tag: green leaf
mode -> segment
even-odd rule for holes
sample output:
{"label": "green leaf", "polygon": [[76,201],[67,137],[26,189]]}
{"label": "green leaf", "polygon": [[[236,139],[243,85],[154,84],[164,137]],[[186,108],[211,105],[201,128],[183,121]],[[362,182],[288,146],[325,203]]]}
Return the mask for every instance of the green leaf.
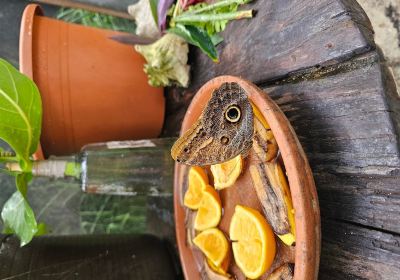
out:
{"label": "green leaf", "polygon": [[35,234],[38,232],[38,228],[34,213],[23,195],[17,190],[5,204],[3,208],[1,215],[5,225],[5,233],[15,233],[20,237],[21,246],[23,246],[30,242]]}
{"label": "green leaf", "polygon": [[214,46],[216,46],[222,42],[224,41],[222,40],[224,40],[222,36],[218,34],[215,34],[211,36],[211,39]]}
{"label": "green leaf", "polygon": [[38,223],[37,229],[37,233],[36,231],[35,236],[39,236],[47,234],[49,231],[48,226],[46,224],[42,223],[40,223],[39,225]]}
{"label": "green leaf", "polygon": [[207,32],[202,29],[189,25],[176,24],[174,28],[169,29],[168,32],[173,33],[180,36],[184,39],[189,43],[198,47],[206,54],[215,62],[218,62],[218,54],[216,49],[211,38]]}
{"label": "green leaf", "polygon": [[[7,142],[14,151],[16,156],[7,156],[3,151],[1,159],[10,162],[18,160],[23,173],[14,174],[17,190],[5,204],[2,211],[1,216],[4,222],[6,233],[16,233],[20,239],[22,246],[28,243],[38,231],[38,227],[35,216],[26,199],[28,182],[32,179],[31,168],[32,170],[32,163],[30,157],[36,150],[39,142],[41,128],[42,108],[41,100],[39,92],[34,82],[24,75],[18,72],[11,64],[0,58],[0,138]],[[40,232],[44,232],[41,228]]]}
{"label": "green leaf", "polygon": [[211,4],[204,3],[200,3],[196,5],[189,6],[189,11],[188,9],[187,13],[194,14],[209,12],[217,10],[218,11],[224,8],[228,7],[228,9],[232,9],[232,7],[236,7],[239,5],[247,4],[253,0],[220,0],[222,1],[218,1]]}
{"label": "green leaf", "polygon": [[157,9],[159,0],[149,0],[151,11],[153,18],[156,24],[157,27],[158,25],[158,18]]}
{"label": "green leaf", "polygon": [[171,20],[172,24],[180,23],[186,25],[190,25],[207,30],[207,33],[211,36],[224,30],[229,21],[245,18],[250,18],[254,15],[252,10],[241,11],[237,11],[239,5],[245,4],[251,2],[251,0],[221,0],[211,4],[205,3],[201,3],[189,6],[189,9],[178,15]]}
{"label": "green leaf", "polygon": [[28,184],[32,179],[32,174],[30,173],[28,173],[24,172],[26,173],[21,173],[17,174],[16,178],[15,178],[17,190],[25,197],[26,197],[27,193]]}
{"label": "green leaf", "polygon": [[16,70],[11,64],[0,58],[0,138],[7,142],[15,152],[20,162],[22,171],[30,172],[31,168],[30,156],[35,152],[39,142],[41,127],[42,106],[39,92],[34,82],[27,77]]}

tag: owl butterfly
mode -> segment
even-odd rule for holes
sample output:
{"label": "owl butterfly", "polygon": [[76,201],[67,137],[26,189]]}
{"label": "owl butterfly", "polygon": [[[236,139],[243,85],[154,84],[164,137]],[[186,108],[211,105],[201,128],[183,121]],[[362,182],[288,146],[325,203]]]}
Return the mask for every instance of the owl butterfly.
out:
{"label": "owl butterfly", "polygon": [[223,84],[211,94],[213,95],[199,118],[176,142],[172,148],[171,153],[173,159],[183,164],[200,166],[221,163],[233,158],[240,154],[246,154],[252,146],[253,133],[254,129],[253,124],[253,113],[252,108],[245,91],[236,82]]}

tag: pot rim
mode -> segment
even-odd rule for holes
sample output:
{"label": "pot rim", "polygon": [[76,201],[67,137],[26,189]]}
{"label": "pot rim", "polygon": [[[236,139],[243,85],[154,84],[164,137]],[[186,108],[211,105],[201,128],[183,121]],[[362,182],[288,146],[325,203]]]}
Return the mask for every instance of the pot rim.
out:
{"label": "pot rim", "polygon": [[[28,4],[24,10],[21,21],[20,33],[19,42],[19,68],[20,72],[24,74],[33,80],[33,57],[32,53],[33,39],[33,31],[35,16],[43,16],[43,11],[38,4]],[[33,155],[33,160],[44,160],[44,155],[40,143],[39,143],[36,151]]]}

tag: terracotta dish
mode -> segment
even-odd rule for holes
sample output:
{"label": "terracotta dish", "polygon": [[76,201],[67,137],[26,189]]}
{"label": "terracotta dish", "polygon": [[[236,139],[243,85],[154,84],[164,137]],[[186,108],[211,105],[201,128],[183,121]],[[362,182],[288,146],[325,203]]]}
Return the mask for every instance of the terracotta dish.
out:
{"label": "terracotta dish", "polygon": [[[226,82],[236,82],[244,89],[250,99],[258,108],[269,124],[278,144],[283,164],[286,171],[295,211],[296,237],[296,245],[291,247],[285,246],[277,237],[277,253],[273,265],[260,279],[268,279],[268,275],[275,269],[286,263],[294,263],[294,280],[306,280],[317,279],[319,264],[321,235],[320,228],[320,215],[317,194],[311,170],[303,150],[290,123],[283,113],[267,94],[250,82],[233,76],[222,76],[214,79],[205,84],[197,93],[189,107],[182,124],[181,134],[187,130],[199,117],[211,96],[212,92]],[[194,233],[189,226],[193,217],[193,212],[183,206],[182,199],[187,187],[187,175],[189,168],[181,164],[177,163],[175,168],[174,197],[176,233],[182,267],[186,280],[194,280],[201,279],[205,269],[203,254],[191,243],[190,238]],[[219,225],[220,229],[228,236],[230,220],[236,203],[254,208],[262,212],[260,202],[253,187],[248,168],[245,164],[243,173],[232,187],[219,191],[223,207],[223,217]],[[232,259],[228,272],[238,279],[246,279]]]}

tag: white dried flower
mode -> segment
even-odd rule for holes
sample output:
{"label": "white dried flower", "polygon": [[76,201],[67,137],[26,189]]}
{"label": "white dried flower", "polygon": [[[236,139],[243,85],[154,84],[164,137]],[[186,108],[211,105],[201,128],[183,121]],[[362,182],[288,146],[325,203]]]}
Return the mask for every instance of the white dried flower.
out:
{"label": "white dried flower", "polygon": [[189,82],[189,74],[190,66],[187,65],[189,48],[187,42],[180,37],[174,34],[168,33],[151,45],[136,45],[135,49],[144,56],[147,62],[144,69],[149,78],[149,84],[153,86],[169,86],[175,83],[183,87],[187,87]]}
{"label": "white dried flower", "polygon": [[140,36],[148,38],[155,39],[160,38],[161,34],[155,21],[152,14],[150,5],[149,0],[141,0],[135,4],[128,7],[128,12],[135,20],[137,26],[136,30],[136,34]]}

